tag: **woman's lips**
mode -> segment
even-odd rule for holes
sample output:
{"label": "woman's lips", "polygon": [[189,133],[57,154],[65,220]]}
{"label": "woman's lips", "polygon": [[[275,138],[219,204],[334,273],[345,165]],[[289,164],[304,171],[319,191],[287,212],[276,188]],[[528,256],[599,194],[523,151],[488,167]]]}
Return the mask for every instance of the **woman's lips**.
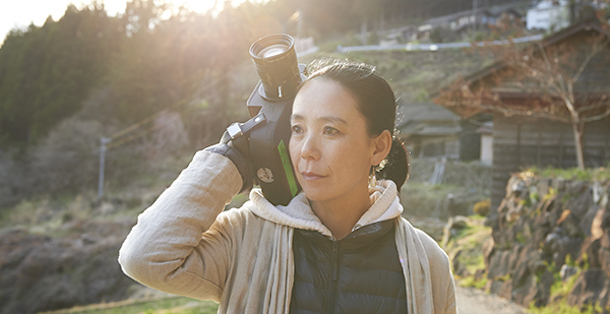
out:
{"label": "woman's lips", "polygon": [[308,181],[320,179],[324,177],[324,176],[311,172],[301,172],[302,177],[303,179]]}

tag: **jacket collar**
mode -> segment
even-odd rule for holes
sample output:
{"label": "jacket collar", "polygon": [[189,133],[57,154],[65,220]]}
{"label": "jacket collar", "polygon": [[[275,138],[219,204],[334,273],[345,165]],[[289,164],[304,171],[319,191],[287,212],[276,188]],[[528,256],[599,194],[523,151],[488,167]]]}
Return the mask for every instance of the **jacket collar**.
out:
{"label": "jacket collar", "polygon": [[[332,233],[319,219],[314,213],[311,208],[308,200],[303,192],[294,197],[288,205],[284,206],[275,206],[265,199],[260,189],[253,189],[250,194],[250,201],[243,205],[248,208],[256,215],[266,220],[279,224],[294,228],[310,230],[315,230],[332,239]],[[389,180],[379,180],[376,187],[369,189],[370,197],[373,204],[362,216],[353,228],[355,230],[370,224],[395,218],[401,215],[403,208],[398,199],[396,186],[394,182]]]}

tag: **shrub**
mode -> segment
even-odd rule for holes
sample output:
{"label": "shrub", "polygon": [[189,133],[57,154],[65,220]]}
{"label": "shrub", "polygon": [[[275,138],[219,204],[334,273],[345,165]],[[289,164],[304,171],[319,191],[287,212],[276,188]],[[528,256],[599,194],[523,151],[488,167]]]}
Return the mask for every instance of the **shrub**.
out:
{"label": "shrub", "polygon": [[25,173],[24,162],[20,161],[20,155],[15,153],[11,153],[0,150],[0,206],[10,204],[17,201],[22,193],[28,189],[31,184],[29,177]]}
{"label": "shrub", "polygon": [[474,204],[473,208],[473,212],[478,215],[483,216],[487,216],[490,210],[491,206],[490,199],[485,199]]}
{"label": "shrub", "polygon": [[148,160],[154,163],[173,155],[182,150],[188,145],[188,136],[183,122],[178,113],[163,112],[154,122],[154,131],[150,137],[142,144],[141,149]]}
{"label": "shrub", "polygon": [[99,122],[88,120],[81,120],[74,118],[68,118],[60,123],[57,127],[53,129],[40,145],[35,148],[32,153],[32,174],[39,190],[46,191],[55,191],[70,188],[79,188],[85,186],[96,186],[99,161],[99,138],[105,134],[103,125]]}

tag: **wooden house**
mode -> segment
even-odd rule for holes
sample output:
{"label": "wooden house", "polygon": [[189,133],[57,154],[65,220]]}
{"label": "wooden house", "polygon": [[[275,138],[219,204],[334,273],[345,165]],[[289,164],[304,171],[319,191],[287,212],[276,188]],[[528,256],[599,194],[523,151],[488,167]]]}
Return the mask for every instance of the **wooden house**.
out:
{"label": "wooden house", "polygon": [[[505,61],[499,61],[486,68],[456,81],[451,87],[446,87],[436,94],[434,101],[465,119],[484,113],[493,114],[493,165],[492,206],[498,206],[505,194],[506,184],[510,174],[529,166],[545,167],[549,166],[565,168],[577,166],[575,139],[572,124],[558,121],[552,115],[558,115],[559,106],[555,107],[556,97],[545,96],[545,92],[528,83],[528,79],[513,75],[512,65]],[[610,45],[610,33],[596,21],[587,21],[567,28],[548,37],[541,43],[542,47],[572,47],[576,51],[587,48],[591,43],[590,38],[601,38],[603,44],[596,55],[582,67],[580,79],[573,84],[574,94],[578,96],[575,107],[583,110],[592,103],[594,97],[598,106],[593,113],[600,119],[584,124],[582,142],[585,165],[589,167],[598,167],[607,165],[610,160]],[[448,97],[452,93],[456,95],[488,95],[477,99],[466,97]],[[518,109],[521,114],[514,114]]]}
{"label": "wooden house", "polygon": [[458,158],[459,152],[459,140],[462,129],[460,125],[460,117],[454,113],[434,103],[400,103],[397,109],[397,124],[398,136],[405,144],[409,149],[414,157],[418,158],[446,156],[452,158]]}

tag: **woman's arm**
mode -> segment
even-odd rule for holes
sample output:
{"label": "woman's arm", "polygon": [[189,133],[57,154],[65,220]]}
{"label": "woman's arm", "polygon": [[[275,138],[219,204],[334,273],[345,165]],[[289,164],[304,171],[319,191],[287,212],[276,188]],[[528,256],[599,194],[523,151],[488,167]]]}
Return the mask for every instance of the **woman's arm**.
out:
{"label": "woman's arm", "polygon": [[203,299],[219,300],[227,274],[231,258],[232,232],[227,227],[232,223],[223,224],[215,221],[226,205],[242,188],[242,177],[231,160],[221,155],[204,151],[198,151],[188,166],[159,198],[138,217],[138,221],[127,237],[120,250],[119,261],[123,270],[128,276],[145,285],[165,292]]}

